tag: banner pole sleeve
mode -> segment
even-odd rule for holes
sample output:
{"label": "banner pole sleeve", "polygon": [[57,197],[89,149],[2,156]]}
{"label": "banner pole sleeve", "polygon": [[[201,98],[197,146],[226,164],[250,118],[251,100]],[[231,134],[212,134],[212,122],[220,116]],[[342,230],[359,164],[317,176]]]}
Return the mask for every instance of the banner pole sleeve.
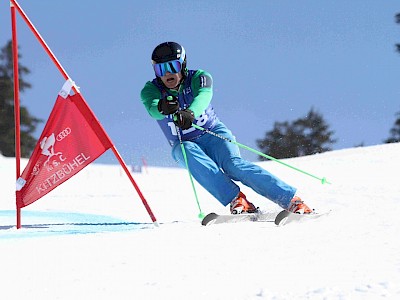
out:
{"label": "banner pole sleeve", "polygon": [[[19,81],[18,58],[18,45],[17,38],[16,15],[16,11],[14,5],[11,4],[11,11],[12,33],[12,51],[13,59],[14,93],[14,109],[15,131],[15,148],[16,170],[16,180],[20,177],[21,170],[20,169],[20,159],[21,155],[20,140],[20,112],[19,89]],[[16,190],[16,225],[17,229],[21,228],[21,209],[18,204],[18,196],[19,192]]]}

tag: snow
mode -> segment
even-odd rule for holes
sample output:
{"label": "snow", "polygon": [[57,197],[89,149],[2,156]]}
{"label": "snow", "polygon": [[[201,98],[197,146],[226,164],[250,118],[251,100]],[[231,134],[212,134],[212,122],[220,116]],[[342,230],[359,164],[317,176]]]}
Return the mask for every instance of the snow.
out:
{"label": "snow", "polygon": [[[325,186],[312,178],[274,162],[263,162],[259,164],[298,188],[300,196],[311,206],[321,211],[332,210],[329,215],[312,221],[279,227],[270,222],[227,224],[202,227],[197,217],[199,212],[186,170],[180,169],[150,167],[133,175],[160,224],[158,228],[153,225],[137,194],[120,166],[93,164],[46,196],[22,210],[22,229],[15,229],[15,159],[0,157],[0,178],[2,189],[0,201],[0,299],[263,299],[400,299],[400,189],[398,172],[400,168],[400,143],[375,146],[341,150],[305,157],[284,160],[289,164],[321,177],[325,176],[333,184]],[[201,208],[205,212],[227,213],[227,208],[223,207],[196,183]],[[247,197],[264,210],[280,210],[276,205],[243,187]]]}

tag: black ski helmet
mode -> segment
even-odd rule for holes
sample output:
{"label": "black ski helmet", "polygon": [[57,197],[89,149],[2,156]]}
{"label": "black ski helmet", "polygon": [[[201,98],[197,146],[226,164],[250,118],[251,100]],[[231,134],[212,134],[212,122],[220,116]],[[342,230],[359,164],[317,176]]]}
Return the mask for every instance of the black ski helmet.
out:
{"label": "black ski helmet", "polygon": [[153,50],[151,57],[152,65],[166,62],[176,60],[180,60],[182,65],[181,68],[183,75],[186,75],[187,71],[186,66],[187,61],[186,60],[186,53],[184,47],[179,44],[175,42],[165,42],[160,44]]}

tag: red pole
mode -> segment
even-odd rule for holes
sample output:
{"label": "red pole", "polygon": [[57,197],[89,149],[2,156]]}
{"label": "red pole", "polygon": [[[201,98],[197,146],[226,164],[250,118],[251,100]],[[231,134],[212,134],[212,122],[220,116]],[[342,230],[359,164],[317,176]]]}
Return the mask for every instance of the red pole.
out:
{"label": "red pole", "polygon": [[156,219],[149,206],[145,198],[141,192],[139,188],[128,169],[122,158],[118,152],[118,150],[113,145],[112,150],[114,154],[117,158],[119,160],[120,164],[124,170],[134,187],[142,201],[142,202],[146,209],[153,222],[154,222],[157,227],[158,225]]}
{"label": "red pole", "polygon": [[[11,4],[11,10],[12,32],[12,46],[13,62],[14,84],[14,108],[15,130],[15,148],[16,170],[16,179],[20,178],[20,159],[21,155],[20,144],[20,112],[19,89],[19,81],[18,58],[18,48],[17,37],[16,18],[16,14],[15,7]],[[17,229],[21,228],[21,209],[18,204],[18,195],[20,193],[16,190],[16,207],[17,211],[16,216]]]}
{"label": "red pole", "polygon": [[[39,33],[36,29],[35,27],[28,17],[19,5],[16,0],[10,0],[12,3],[12,7],[15,6],[19,13],[33,33],[37,39],[54,63],[63,76],[65,80],[68,80],[70,77],[57,59],[53,53]],[[74,92],[79,92],[73,86]]]}
{"label": "red pole", "polygon": [[[49,56],[60,72],[66,81],[71,79],[58,60],[53,53],[39,33],[34,26],[25,13],[19,5],[16,0],[10,0],[12,3],[12,7],[15,6],[19,13],[26,23]],[[146,200],[140,190],[138,186],[131,175],[125,163],[112,142],[107,133],[99,122],[100,126],[104,132],[107,138],[112,146],[111,148],[114,154],[130,180],[139,196],[154,224],[158,226],[156,219],[149,206]],[[80,92],[79,91],[73,84],[72,88],[76,94]],[[86,102],[82,95],[82,100]]]}

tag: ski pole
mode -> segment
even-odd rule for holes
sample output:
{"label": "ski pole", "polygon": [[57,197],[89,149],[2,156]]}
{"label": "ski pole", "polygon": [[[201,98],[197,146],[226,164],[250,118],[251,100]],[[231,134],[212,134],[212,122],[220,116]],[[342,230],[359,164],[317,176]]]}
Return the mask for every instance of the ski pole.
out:
{"label": "ski pole", "polygon": [[321,178],[317,176],[302,170],[286,163],[282,161],[271,156],[265,154],[259,151],[240,143],[225,137],[209,130],[194,124],[191,125],[196,128],[221,139],[225,140],[238,146],[242,148],[252,152],[268,159],[274,161],[292,169],[299,172],[309,176],[320,181],[322,185],[323,184],[332,184],[324,177]]}
{"label": "ski pole", "polygon": [[198,197],[194,183],[191,172],[189,168],[186,152],[178,126],[175,126],[178,137],[180,144],[181,149],[184,159],[186,167],[187,168],[190,180],[194,194],[195,198],[199,211],[198,218],[202,220],[205,216],[205,215],[202,211],[198,198]]}

